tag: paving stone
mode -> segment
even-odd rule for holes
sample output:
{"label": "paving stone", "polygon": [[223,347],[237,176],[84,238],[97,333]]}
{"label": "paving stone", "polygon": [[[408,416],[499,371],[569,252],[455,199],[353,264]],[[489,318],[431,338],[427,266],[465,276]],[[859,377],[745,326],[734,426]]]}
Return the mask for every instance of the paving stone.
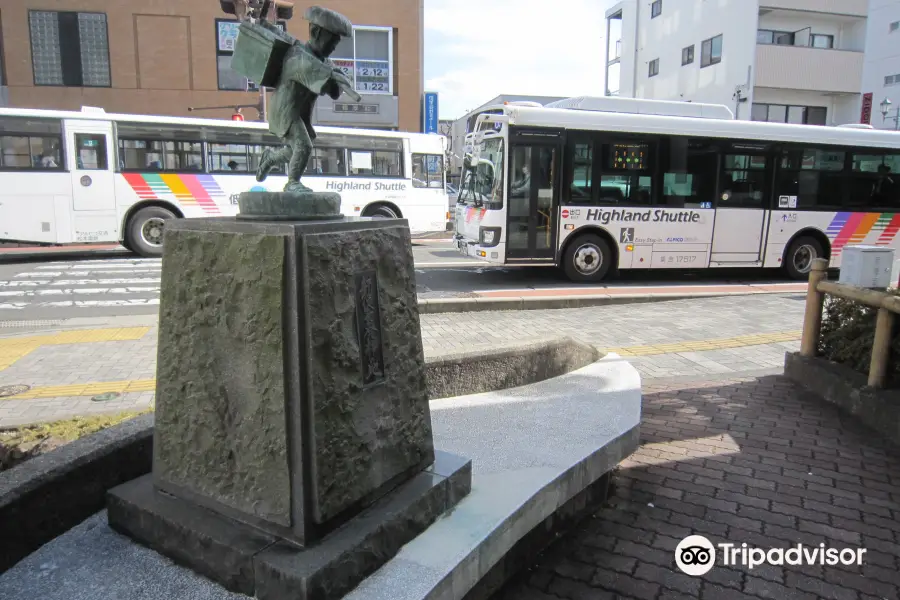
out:
{"label": "paving stone", "polygon": [[[633,578],[622,579],[623,573],[601,563],[609,555],[599,552],[593,583],[622,597],[649,597],[654,588],[625,588],[636,579],[657,586],[655,598],[746,599],[812,599],[817,597],[844,600],[866,597],[900,598],[896,522],[892,509],[900,505],[889,497],[863,498],[859,491],[845,486],[854,483],[838,476],[843,468],[865,469],[877,475],[888,471],[887,458],[880,468],[870,462],[879,460],[880,442],[873,434],[803,393],[791,383],[779,377],[763,377],[645,386],[644,418],[651,426],[683,421],[691,423],[690,435],[705,442],[724,439],[722,422],[739,423],[746,437],[735,437],[740,452],[697,461],[687,453],[700,444],[661,442],[643,446],[620,472],[629,486],[617,489],[608,509],[599,512],[586,531],[575,531],[558,542],[569,556],[588,557],[583,548],[603,529],[617,532],[615,547],[606,551],[625,558],[625,569],[634,562]],[[674,547],[689,534],[706,535],[713,543],[728,542],[763,548],[788,548],[800,543],[817,547],[822,542],[835,547],[867,547],[864,567],[807,565],[743,567],[718,564],[705,576],[688,579],[687,588],[675,584]],[[763,439],[776,430],[785,437],[790,429],[808,426],[833,433],[845,449],[826,460],[766,449],[777,445]],[[681,499],[665,498],[652,508],[647,506],[645,490],[660,485],[682,492]],[[877,491],[900,496],[900,488],[887,476],[879,482],[888,486]],[[676,506],[677,502],[706,510],[702,517],[690,515]],[[697,429],[696,415],[712,415],[703,429]],[[722,400],[731,400],[727,414],[722,413]],[[781,444],[802,453],[808,449]],[[648,467],[643,461],[665,460]],[[828,465],[833,473],[816,473]],[[781,479],[766,479],[763,472]]]}

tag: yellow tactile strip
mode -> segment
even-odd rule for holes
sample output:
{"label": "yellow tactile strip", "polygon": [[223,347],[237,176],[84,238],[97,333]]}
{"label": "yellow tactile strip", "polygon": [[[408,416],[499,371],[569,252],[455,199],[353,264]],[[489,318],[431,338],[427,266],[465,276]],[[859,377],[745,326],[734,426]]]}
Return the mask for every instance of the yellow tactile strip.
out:
{"label": "yellow tactile strip", "polygon": [[77,344],[116,341],[131,341],[140,339],[149,331],[151,327],[131,327],[129,328],[117,328],[73,330],[50,334],[26,337],[6,338],[0,338],[0,371],[7,368],[17,361],[43,345]]}
{"label": "yellow tactile strip", "polygon": [[730,338],[677,342],[678,343],[611,348],[606,348],[606,352],[613,352],[623,356],[639,356],[715,350],[800,340],[801,331],[794,331],[738,336]]}
{"label": "yellow tactile strip", "polygon": [[[742,347],[800,340],[801,331],[783,332],[737,336],[737,337],[642,346],[607,348],[606,352],[614,352],[622,356],[639,356],[703,351]],[[35,387],[21,394],[1,399],[6,400],[40,399],[73,396],[90,396],[110,392],[149,392],[155,390],[155,379],[150,379]],[[126,332],[149,328],[134,328],[127,330],[95,330]],[[82,340],[83,341],[113,341],[109,338]],[[137,339],[138,337],[118,337],[117,339]],[[77,342],[52,342],[56,343],[79,343]],[[4,348],[0,344],[0,354]]]}

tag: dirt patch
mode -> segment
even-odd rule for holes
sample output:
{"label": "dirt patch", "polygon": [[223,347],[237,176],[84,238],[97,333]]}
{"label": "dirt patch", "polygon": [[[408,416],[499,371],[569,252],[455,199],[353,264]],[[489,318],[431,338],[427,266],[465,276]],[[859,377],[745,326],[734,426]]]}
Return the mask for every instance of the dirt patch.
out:
{"label": "dirt patch", "polygon": [[72,441],[148,412],[153,409],[137,412],[127,412],[116,414],[74,418],[55,422],[0,431],[0,472],[7,470],[29,459],[60,447]]}

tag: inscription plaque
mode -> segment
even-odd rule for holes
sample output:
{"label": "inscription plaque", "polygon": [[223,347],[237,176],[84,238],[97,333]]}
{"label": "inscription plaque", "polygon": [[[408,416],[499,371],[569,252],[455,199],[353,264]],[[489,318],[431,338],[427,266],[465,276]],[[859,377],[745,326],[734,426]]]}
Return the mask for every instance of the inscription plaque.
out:
{"label": "inscription plaque", "polygon": [[379,383],[384,380],[384,370],[380,307],[378,295],[377,273],[373,270],[356,273],[356,311],[357,331],[360,351],[363,385],[367,386]]}

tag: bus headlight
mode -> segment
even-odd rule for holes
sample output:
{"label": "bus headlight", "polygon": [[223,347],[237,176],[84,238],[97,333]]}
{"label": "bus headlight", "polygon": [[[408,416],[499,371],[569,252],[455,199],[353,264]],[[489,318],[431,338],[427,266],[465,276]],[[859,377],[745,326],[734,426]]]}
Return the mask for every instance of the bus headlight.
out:
{"label": "bus headlight", "polygon": [[487,247],[495,246],[499,243],[500,233],[499,228],[491,227],[481,227],[480,230],[479,241],[480,245]]}

